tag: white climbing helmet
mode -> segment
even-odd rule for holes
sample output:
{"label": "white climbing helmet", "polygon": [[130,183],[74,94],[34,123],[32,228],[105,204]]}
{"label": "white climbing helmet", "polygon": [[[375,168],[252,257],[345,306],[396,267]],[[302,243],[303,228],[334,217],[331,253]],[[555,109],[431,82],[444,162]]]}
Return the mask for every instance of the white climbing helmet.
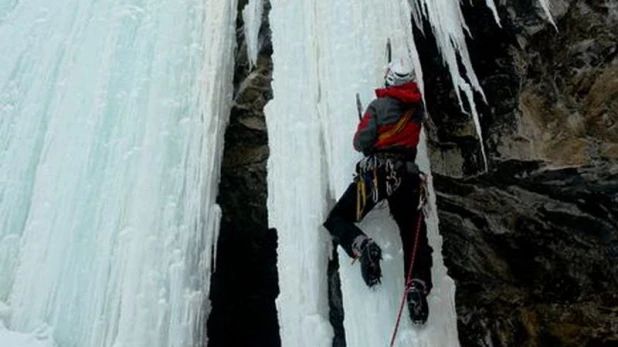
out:
{"label": "white climbing helmet", "polygon": [[399,85],[415,80],[416,76],[414,70],[408,62],[401,58],[390,61],[388,65],[385,72],[385,86],[389,87]]}

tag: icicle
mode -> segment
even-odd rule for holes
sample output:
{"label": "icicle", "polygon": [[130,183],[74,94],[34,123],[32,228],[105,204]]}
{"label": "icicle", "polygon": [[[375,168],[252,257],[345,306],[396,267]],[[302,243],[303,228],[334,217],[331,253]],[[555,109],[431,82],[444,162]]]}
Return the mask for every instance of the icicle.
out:
{"label": "icicle", "polygon": [[242,11],[242,15],[244,24],[244,30],[247,47],[247,51],[251,67],[255,66],[257,61],[257,57],[259,50],[259,42],[258,40],[263,10],[263,0],[251,0]]}
{"label": "icicle", "polygon": [[539,0],[539,2],[546,15],[548,20],[554,27],[556,31],[558,31],[557,26],[553,19],[553,17],[550,10],[550,6],[548,0]]}
{"label": "icicle", "polygon": [[498,14],[496,6],[494,2],[494,0],[486,0],[486,4],[488,8],[490,8],[494,16],[494,18],[498,26],[501,27],[500,19]]}
{"label": "icicle", "polygon": [[484,146],[482,131],[480,124],[479,116],[477,112],[475,103],[474,102],[473,92],[469,85],[463,81],[458,87],[465,93],[468,100],[471,103],[470,106],[472,117],[479,140],[484,167],[485,171],[488,169],[488,165],[487,158]]}
{"label": "icicle", "polygon": [[[470,36],[470,31],[466,23],[459,3],[455,2],[442,0],[438,1],[421,0],[421,10],[423,15],[430,23],[440,53],[449,71],[459,104],[462,111],[473,115],[475,126],[479,139],[485,163],[486,163],[485,152],[478,115],[474,107],[474,92],[478,92],[486,103],[486,98],[472,66],[466,42],[465,30]],[[499,21],[493,0],[487,0],[487,4],[494,14],[494,18]],[[462,90],[471,108],[470,112],[465,110],[461,96]],[[416,5],[412,4],[412,10],[416,9]],[[463,72],[459,65],[458,60],[463,67]]]}
{"label": "icicle", "polygon": [[422,18],[422,11],[420,7],[419,6],[419,2],[410,0],[408,2],[412,16],[414,22],[416,27],[420,30],[423,35],[425,35]]}
{"label": "icicle", "polygon": [[[459,2],[440,0],[420,0],[419,2],[409,1],[410,8],[415,25],[422,30],[422,21],[421,16],[426,18],[429,22],[433,31],[439,51],[449,71],[461,110],[468,113],[465,109],[460,95],[462,90],[467,99],[481,146],[485,168],[487,168],[487,163],[478,114],[475,107],[474,98],[474,92],[478,92],[486,103],[486,98],[472,66],[465,39],[464,31],[471,35],[470,31],[463,16]],[[496,23],[501,26],[500,20],[494,0],[486,0],[486,5],[492,12]],[[548,0],[538,0],[541,6],[547,15],[549,21],[556,27],[550,12]],[[464,73],[458,64],[458,58],[463,66],[468,83],[464,77]]]}

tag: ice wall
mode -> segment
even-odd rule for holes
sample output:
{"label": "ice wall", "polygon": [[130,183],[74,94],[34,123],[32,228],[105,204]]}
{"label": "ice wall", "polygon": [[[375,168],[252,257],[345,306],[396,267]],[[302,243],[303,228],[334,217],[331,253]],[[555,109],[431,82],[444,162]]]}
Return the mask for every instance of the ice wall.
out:
{"label": "ice wall", "polygon": [[320,95],[315,41],[309,39],[314,32],[314,13],[309,2],[272,1],[270,17],[273,47],[281,47],[272,56],[274,66],[272,86],[275,98],[265,108],[268,129],[270,154],[268,164],[268,202],[269,224],[278,229],[278,263],[280,294],[277,300],[282,346],[311,347],[329,345],[332,333],[328,318],[328,299],[325,273],[327,264],[326,239],[317,229],[325,210],[327,180],[324,174],[326,170],[317,106]]}
{"label": "ice wall", "polygon": [[[301,1],[297,2],[273,1],[270,22],[273,34],[274,62],[273,84],[274,98],[268,105],[266,111],[271,153],[269,161],[269,223],[279,231],[279,269],[281,294],[277,301],[280,317],[282,345],[287,346],[331,346],[332,331],[328,318],[326,265],[330,252],[330,237],[321,225],[334,201],[341,195],[351,180],[355,161],[360,157],[352,151],[351,140],[358,120],[353,96],[359,91],[365,103],[371,100],[374,87],[381,85],[386,62],[385,49],[387,38],[392,39],[394,56],[408,56],[423,77],[412,37],[410,8],[406,1],[366,1]],[[367,346],[388,345],[395,323],[404,281],[401,243],[395,224],[391,221],[386,206],[381,206],[369,215],[361,226],[381,245],[384,252],[382,285],[376,290],[367,289],[361,278],[358,265],[352,265],[345,252],[339,251],[345,321],[346,343],[351,346]],[[413,329],[406,309],[396,346],[458,346],[454,300],[454,284],[447,276],[441,257],[441,240],[438,234],[436,217],[433,213],[429,217],[431,242],[435,250],[434,282],[436,286],[430,300],[432,313],[427,328],[420,330]],[[428,161],[420,159],[423,169],[429,172]]]}
{"label": "ice wall", "polygon": [[0,5],[0,152],[0,302],[6,309],[0,318],[12,334],[0,333],[0,346],[18,332],[32,335],[47,331],[61,347],[116,346],[193,346],[205,336],[201,330],[208,296],[211,250],[218,229],[219,211],[215,204],[223,131],[231,104],[236,1],[166,0],[93,1],[61,0],[22,0]]}

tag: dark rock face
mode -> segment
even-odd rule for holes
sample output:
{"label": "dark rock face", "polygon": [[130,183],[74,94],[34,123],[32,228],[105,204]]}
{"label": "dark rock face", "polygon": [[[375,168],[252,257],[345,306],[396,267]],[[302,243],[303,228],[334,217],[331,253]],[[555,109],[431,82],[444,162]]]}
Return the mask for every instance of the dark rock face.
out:
{"label": "dark rock face", "polygon": [[212,308],[207,325],[209,347],[247,346],[280,346],[279,329],[275,304],[275,299],[279,292],[276,259],[277,236],[275,229],[268,229],[267,206],[266,162],[269,154],[265,119],[262,108],[272,96],[270,84],[272,71],[270,32],[267,19],[269,6],[266,2],[263,24],[259,35],[261,44],[257,64],[252,70],[249,66],[241,13],[246,1],[239,1],[237,40],[238,44],[235,73],[235,99],[226,133],[218,200],[223,212],[217,248],[215,271],[212,278],[210,299]]}
{"label": "dark rock face", "polygon": [[471,118],[459,110],[449,77],[444,72],[431,36],[418,42],[426,77],[426,95],[431,121],[429,125],[431,156],[446,266],[457,285],[456,299],[461,346],[618,346],[618,9],[616,2],[601,0],[554,0],[551,4],[558,31],[546,19],[536,0],[505,0],[499,7],[502,29],[496,25],[489,11],[480,6],[466,7],[464,12],[474,39],[468,42],[474,66],[487,98],[487,105],[477,96],[489,166],[485,173],[478,143]]}
{"label": "dark rock face", "polygon": [[[474,67],[489,103],[485,104],[479,96],[476,100],[481,114],[485,145],[493,163],[513,159],[525,161],[543,161],[555,166],[592,164],[597,160],[618,159],[618,79],[618,16],[615,2],[601,0],[553,1],[554,17],[558,26],[558,32],[544,19],[537,0],[509,1],[499,9],[502,20],[502,29],[495,24],[488,9],[481,7],[466,7],[464,11],[474,39],[468,41]],[[441,67],[433,46],[432,39],[428,38],[420,44],[424,51],[428,103],[441,106],[430,107],[434,124],[432,140],[436,150],[432,162],[436,171],[460,177],[481,172],[483,167],[473,126],[469,116],[459,112],[449,78]],[[457,163],[448,157],[466,159]]]}
{"label": "dark rock face", "polygon": [[334,242],[333,245],[332,259],[329,260],[327,272],[328,280],[329,310],[329,320],[333,328],[334,337],[333,335],[332,347],[346,347],[347,345],[345,338],[344,318],[343,299],[339,274],[339,262],[338,253],[336,252],[337,246]]}
{"label": "dark rock face", "polygon": [[543,169],[541,163],[512,161],[502,164],[492,172],[478,177],[464,180],[435,175],[441,231],[445,236],[444,250],[450,275],[457,281],[457,305],[460,327],[460,336],[463,346],[485,346],[481,342],[489,335],[493,346],[586,346],[595,341],[616,340],[618,330],[618,165],[605,164],[600,167],[584,167],[554,170]]}

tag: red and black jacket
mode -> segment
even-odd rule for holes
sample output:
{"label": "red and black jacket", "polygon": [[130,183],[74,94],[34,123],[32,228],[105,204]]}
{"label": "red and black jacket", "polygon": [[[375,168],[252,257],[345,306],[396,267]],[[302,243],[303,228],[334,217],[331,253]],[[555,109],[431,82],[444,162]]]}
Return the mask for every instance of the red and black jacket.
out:
{"label": "red and black jacket", "polygon": [[381,152],[402,154],[414,160],[416,153],[416,148],[419,142],[423,116],[423,111],[421,101],[421,94],[416,83],[410,82],[400,85],[375,90],[377,98],[370,103],[357,129],[354,139],[354,148],[366,155]]}

